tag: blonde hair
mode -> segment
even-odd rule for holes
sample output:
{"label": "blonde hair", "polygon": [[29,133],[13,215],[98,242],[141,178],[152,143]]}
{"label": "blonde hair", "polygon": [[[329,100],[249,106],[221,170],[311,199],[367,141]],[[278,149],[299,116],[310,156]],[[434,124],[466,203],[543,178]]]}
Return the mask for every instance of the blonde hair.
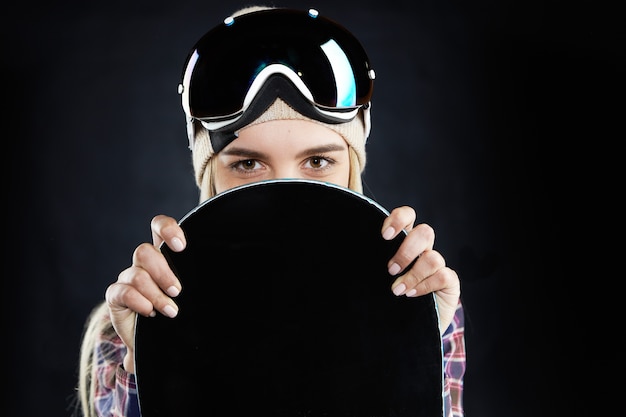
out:
{"label": "blonde hair", "polygon": [[83,331],[80,349],[77,392],[80,411],[84,417],[93,417],[97,416],[95,409],[95,389],[96,379],[94,374],[96,369],[95,366],[97,359],[95,354],[96,342],[103,335],[109,335],[115,332],[111,323],[107,318],[109,313],[107,304],[103,301],[94,308],[92,310],[88,316]]}

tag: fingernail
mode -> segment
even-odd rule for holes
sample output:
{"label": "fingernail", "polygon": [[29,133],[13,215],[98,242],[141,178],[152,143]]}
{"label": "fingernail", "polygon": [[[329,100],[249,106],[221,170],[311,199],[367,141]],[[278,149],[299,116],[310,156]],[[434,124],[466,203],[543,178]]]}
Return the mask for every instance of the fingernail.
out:
{"label": "fingernail", "polygon": [[177,287],[173,286],[170,286],[166,291],[167,293],[170,297],[174,297],[178,296],[180,292]]}
{"label": "fingernail", "polygon": [[416,295],[417,291],[414,289],[412,289],[408,291],[405,295],[407,297],[412,297]]}
{"label": "fingernail", "polygon": [[384,231],[383,235],[382,235],[385,240],[390,240],[395,234],[395,230],[393,227],[389,227]]}
{"label": "fingernail", "polygon": [[178,252],[183,250],[184,248],[182,241],[178,238],[173,238],[171,242],[172,248],[173,249]]}
{"label": "fingernail", "polygon": [[406,288],[405,284],[401,283],[392,289],[393,293],[397,296],[401,295],[406,289]]}
{"label": "fingernail", "polygon": [[175,308],[170,305],[168,305],[164,307],[163,311],[166,316],[172,318],[176,317],[176,316],[178,312]]}
{"label": "fingernail", "polygon": [[391,276],[398,274],[400,272],[401,268],[397,263],[393,263],[389,268],[388,271]]}

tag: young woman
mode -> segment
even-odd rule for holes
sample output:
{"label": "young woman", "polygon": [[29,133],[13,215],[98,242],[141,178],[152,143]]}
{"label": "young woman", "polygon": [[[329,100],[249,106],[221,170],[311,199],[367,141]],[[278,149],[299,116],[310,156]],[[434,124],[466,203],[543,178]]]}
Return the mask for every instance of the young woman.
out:
{"label": "young woman", "polygon": [[[369,111],[374,75],[365,52],[358,41],[343,27],[317,14],[316,10],[302,11],[277,8],[252,7],[241,10],[210,31],[198,41],[188,56],[182,81],[179,87],[185,112],[195,175],[202,201],[237,186],[270,179],[296,178],[325,181],[362,193],[361,175],[366,162],[365,145],[370,126]],[[94,309],[88,320],[82,346],[79,391],[83,414],[87,416],[140,416],[134,375],[134,331],[136,314],[148,317],[161,314],[174,319],[179,311],[175,299],[183,288],[158,248],[163,243],[176,252],[185,250],[186,237],[175,218],[157,214],[150,223],[154,242],[140,244],[134,251],[132,265],[120,273],[116,282],[106,288],[106,301]],[[390,276],[400,274],[389,290],[397,296],[417,297],[434,292],[436,298],[444,353],[444,403],[447,416],[463,416],[462,391],[465,362],[463,311],[460,299],[460,282],[456,272],[446,266],[443,256],[434,249],[434,230],[426,224],[414,224],[417,215],[411,207],[400,207],[391,211],[381,230],[382,239],[392,239],[404,230],[408,233],[402,244],[387,265]]]}

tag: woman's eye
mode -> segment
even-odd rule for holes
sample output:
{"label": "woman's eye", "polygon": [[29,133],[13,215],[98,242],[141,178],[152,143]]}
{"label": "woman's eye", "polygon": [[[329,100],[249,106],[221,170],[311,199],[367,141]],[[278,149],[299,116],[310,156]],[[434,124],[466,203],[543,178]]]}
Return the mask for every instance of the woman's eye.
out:
{"label": "woman's eye", "polygon": [[255,160],[249,159],[251,160],[245,160],[239,161],[235,164],[235,168],[241,169],[244,170],[253,170],[257,167],[258,163],[256,160]]}
{"label": "woman's eye", "polygon": [[330,162],[325,158],[321,157],[312,157],[308,160],[307,165],[308,165],[312,168],[318,169],[326,167]]}

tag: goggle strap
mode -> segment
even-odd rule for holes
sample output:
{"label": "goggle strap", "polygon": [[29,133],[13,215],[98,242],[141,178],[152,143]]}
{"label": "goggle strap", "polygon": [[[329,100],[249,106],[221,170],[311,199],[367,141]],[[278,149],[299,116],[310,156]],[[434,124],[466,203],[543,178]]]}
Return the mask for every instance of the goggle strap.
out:
{"label": "goggle strap", "polygon": [[371,131],[371,101],[367,106],[362,106],[365,135],[365,140],[367,141]]}

